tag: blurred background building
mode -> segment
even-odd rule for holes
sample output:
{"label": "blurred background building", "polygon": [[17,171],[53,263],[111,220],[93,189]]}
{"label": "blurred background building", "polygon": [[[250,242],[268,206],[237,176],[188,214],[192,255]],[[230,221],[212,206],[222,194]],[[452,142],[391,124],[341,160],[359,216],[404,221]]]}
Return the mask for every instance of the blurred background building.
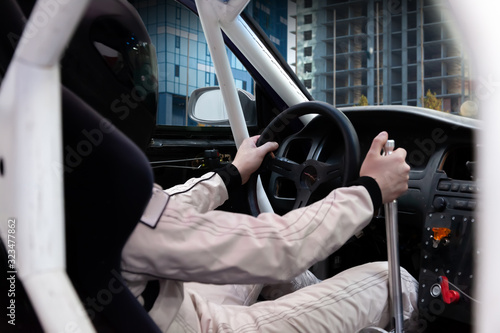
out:
{"label": "blurred background building", "polygon": [[[365,95],[368,105],[407,105],[422,106],[425,94],[428,90],[442,100],[441,110],[457,113],[463,103],[471,98],[470,72],[466,55],[459,39],[455,36],[449,8],[441,1],[425,0],[267,0],[257,1],[253,0],[245,10],[257,21],[309,90],[315,99],[327,102],[339,107],[359,104]],[[143,19],[157,49],[159,69],[159,101],[158,124],[193,125],[186,113],[187,98],[195,88],[219,84],[198,17],[172,0],[130,0]],[[253,81],[236,57],[227,51],[237,87],[253,93]]]}
{"label": "blurred background building", "polygon": [[455,36],[449,9],[443,1],[421,0],[386,0],[382,1],[370,0],[322,0],[318,1],[306,0],[297,0],[297,72],[316,99],[325,101],[338,106],[347,106],[359,103],[362,95],[366,96],[369,105],[385,104],[422,106],[422,98],[429,90],[442,100],[442,111],[458,112],[461,104],[470,98],[470,75],[466,55],[459,39]]}

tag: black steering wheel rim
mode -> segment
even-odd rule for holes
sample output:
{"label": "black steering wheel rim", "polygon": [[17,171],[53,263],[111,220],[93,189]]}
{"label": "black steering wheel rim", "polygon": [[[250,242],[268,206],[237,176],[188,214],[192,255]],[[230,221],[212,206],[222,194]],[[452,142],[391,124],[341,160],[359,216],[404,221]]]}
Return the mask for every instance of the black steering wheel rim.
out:
{"label": "black steering wheel rim", "polygon": [[[294,204],[294,208],[305,206],[307,204],[307,200],[298,199],[301,197],[300,191],[313,192],[320,183],[336,175],[340,172],[342,180],[342,187],[359,176],[360,156],[360,149],[359,142],[356,131],[349,120],[341,111],[326,103],[317,101],[308,101],[293,106],[284,111],[272,120],[264,130],[257,142],[257,147],[269,141],[276,141],[281,145],[286,139],[280,140],[280,133],[285,129],[296,119],[302,116],[310,114],[317,114],[323,116],[325,119],[334,124],[336,129],[340,131],[343,142],[344,161],[341,170],[334,170],[336,166],[326,164],[313,159],[308,159],[299,165],[280,156],[274,158],[266,157],[260,172],[264,169],[272,170],[279,173],[285,174],[289,173],[294,179],[297,186],[297,197]],[[249,184],[249,201],[251,213],[256,216],[260,213],[257,202],[256,191],[257,173],[251,177]],[[304,181],[304,175],[311,177],[307,172],[309,170],[314,170],[315,174],[312,181]],[[272,202],[272,191],[268,190],[267,194]],[[287,168],[291,170],[282,170]]]}

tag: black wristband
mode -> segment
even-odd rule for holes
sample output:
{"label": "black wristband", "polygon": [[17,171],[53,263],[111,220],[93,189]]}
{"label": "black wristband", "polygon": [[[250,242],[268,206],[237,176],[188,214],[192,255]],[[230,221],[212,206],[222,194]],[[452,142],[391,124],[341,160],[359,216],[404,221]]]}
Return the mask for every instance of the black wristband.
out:
{"label": "black wristband", "polygon": [[348,186],[352,186],[359,185],[364,186],[367,190],[368,191],[371,198],[374,209],[374,211],[378,209],[382,204],[382,196],[380,188],[377,182],[371,177],[367,176],[363,176],[354,181],[349,183]]}
{"label": "black wristband", "polygon": [[215,171],[222,179],[223,180],[227,190],[229,192],[233,190],[242,185],[242,181],[241,176],[237,168],[232,164],[229,164],[224,167],[216,170]]}

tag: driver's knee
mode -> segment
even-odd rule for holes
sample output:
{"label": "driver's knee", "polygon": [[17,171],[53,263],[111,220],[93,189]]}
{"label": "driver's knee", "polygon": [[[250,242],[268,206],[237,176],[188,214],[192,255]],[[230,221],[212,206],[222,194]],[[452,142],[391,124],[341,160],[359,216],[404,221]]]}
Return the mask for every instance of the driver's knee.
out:
{"label": "driver's knee", "polygon": [[[338,286],[345,291],[349,291],[352,297],[357,298],[367,306],[379,304],[381,308],[389,302],[389,267],[387,262],[373,262],[354,267],[340,273],[332,278]],[[404,314],[405,320],[409,318],[417,311],[418,281],[401,266],[401,282]]]}
{"label": "driver's knee", "polygon": [[[402,295],[403,311],[404,319],[406,320],[415,316],[418,311],[417,299],[418,295],[418,281],[404,268],[400,266],[401,286]],[[386,287],[389,298],[389,285],[388,281],[389,277],[389,267],[388,262],[374,262],[361,266],[367,266],[364,268],[368,271],[372,270],[372,274],[377,275],[384,276],[387,281]]]}

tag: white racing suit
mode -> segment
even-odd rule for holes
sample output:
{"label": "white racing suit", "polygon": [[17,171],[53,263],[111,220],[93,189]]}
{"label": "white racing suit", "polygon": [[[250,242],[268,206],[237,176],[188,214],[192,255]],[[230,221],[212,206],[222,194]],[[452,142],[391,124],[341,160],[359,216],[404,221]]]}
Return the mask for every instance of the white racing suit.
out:
{"label": "white racing suit", "polygon": [[[133,294],[140,299],[149,280],[160,280],[160,291],[149,313],[163,332],[309,332],[313,333],[328,332],[354,333],[367,326],[385,327],[389,322],[388,271],[387,263],[371,263],[350,269],[320,283],[304,288],[273,301],[258,302],[250,306],[226,305],[210,301],[194,290],[184,287],[183,282],[191,281],[212,284],[268,284],[288,282],[318,261],[325,259],[370,222],[376,205],[381,203],[380,190],[373,179],[364,177],[355,185],[334,190],[325,198],[307,207],[296,209],[282,216],[265,212],[257,217],[214,210],[228,198],[228,189],[239,181],[229,180],[224,172],[208,174],[162,192],[166,199],[157,220],[138,224],[124,247],[122,254],[122,274]],[[404,315],[406,320],[416,311],[417,281],[402,268],[402,280]]]}

